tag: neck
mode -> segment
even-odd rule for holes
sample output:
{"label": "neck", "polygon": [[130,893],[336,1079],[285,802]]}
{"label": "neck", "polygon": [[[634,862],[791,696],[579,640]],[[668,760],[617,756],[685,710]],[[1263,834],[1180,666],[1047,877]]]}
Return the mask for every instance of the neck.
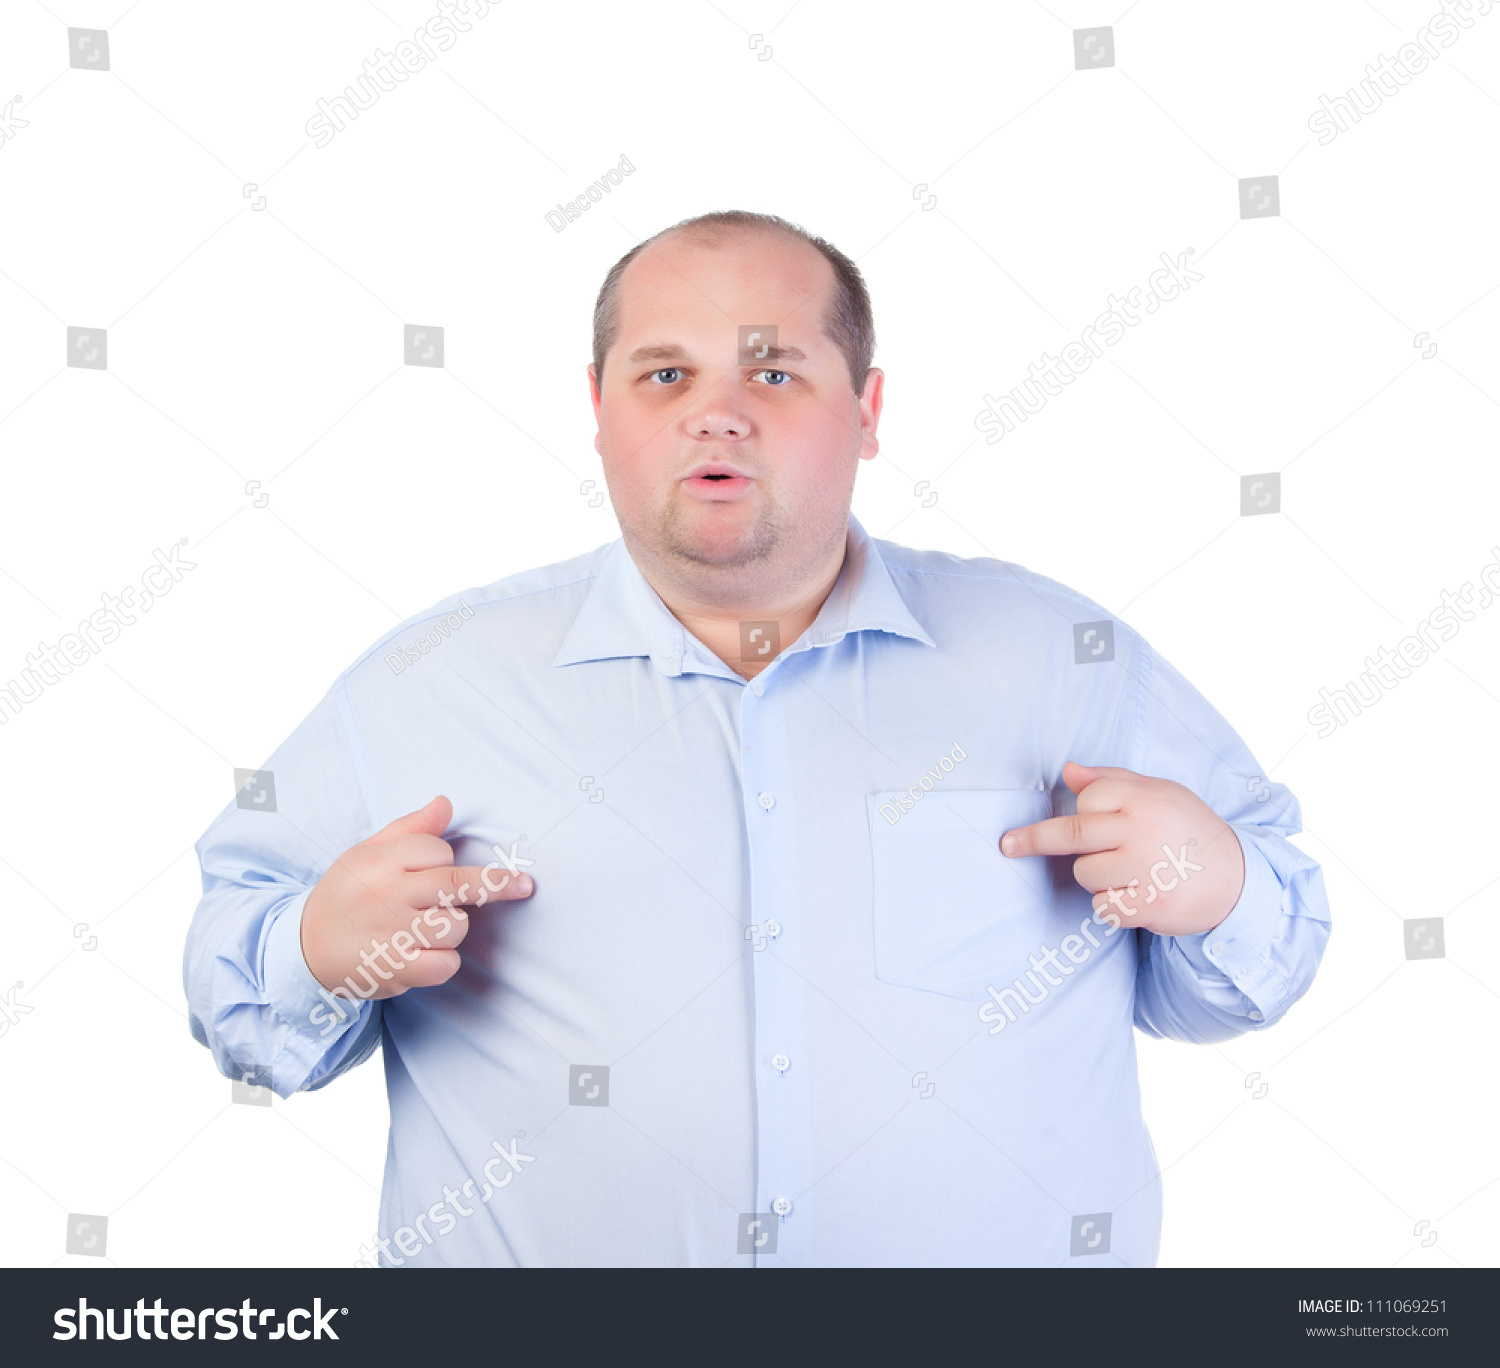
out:
{"label": "neck", "polygon": [[814,557],[795,567],[768,568],[762,571],[722,570],[695,563],[682,567],[648,550],[627,546],[642,574],[679,622],[731,669],[746,680],[764,671],[778,653],[788,648],[810,627],[836,582],[845,560],[847,527]]}

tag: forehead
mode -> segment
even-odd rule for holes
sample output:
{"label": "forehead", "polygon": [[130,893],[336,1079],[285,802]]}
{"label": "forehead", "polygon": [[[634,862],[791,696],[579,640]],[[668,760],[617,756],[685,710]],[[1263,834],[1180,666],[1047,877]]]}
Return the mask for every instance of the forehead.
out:
{"label": "forehead", "polygon": [[617,301],[617,345],[638,340],[643,333],[734,332],[742,325],[773,323],[806,344],[816,344],[836,280],[830,263],[809,243],[781,232],[755,231],[722,238],[703,238],[676,232],[658,240],[632,260],[621,277]]}

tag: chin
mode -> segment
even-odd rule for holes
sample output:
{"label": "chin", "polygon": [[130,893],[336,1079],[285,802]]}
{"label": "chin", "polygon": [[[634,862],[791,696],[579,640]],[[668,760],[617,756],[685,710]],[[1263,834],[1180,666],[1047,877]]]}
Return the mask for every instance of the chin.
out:
{"label": "chin", "polygon": [[661,543],[669,552],[698,563],[731,568],[751,563],[765,557],[776,545],[775,531],[764,519],[728,518],[716,516],[711,509],[706,515],[691,519],[669,518]]}
{"label": "chin", "polygon": [[731,542],[725,540],[674,542],[668,547],[684,558],[700,564],[726,568],[738,568],[763,559],[767,552],[766,545],[746,538]]}

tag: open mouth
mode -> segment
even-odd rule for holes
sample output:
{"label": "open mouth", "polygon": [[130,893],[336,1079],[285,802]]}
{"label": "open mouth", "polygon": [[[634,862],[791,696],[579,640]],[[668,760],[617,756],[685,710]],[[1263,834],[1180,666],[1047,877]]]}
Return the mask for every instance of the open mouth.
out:
{"label": "open mouth", "polygon": [[739,497],[754,485],[754,480],[732,468],[707,465],[682,480],[683,487],[696,497],[716,501],[721,501]]}

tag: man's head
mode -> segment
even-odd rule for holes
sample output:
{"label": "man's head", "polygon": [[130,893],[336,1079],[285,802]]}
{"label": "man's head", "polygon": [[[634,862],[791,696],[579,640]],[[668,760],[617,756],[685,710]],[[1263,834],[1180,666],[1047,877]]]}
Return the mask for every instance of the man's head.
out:
{"label": "man's head", "polygon": [[876,455],[883,376],[869,365],[874,343],[868,296],[855,264],[825,242],[774,216],[732,212],[686,220],[639,245],[611,269],[598,298],[590,380],[606,481],[629,548],[676,576],[715,592],[733,584],[771,588],[826,558],[833,543],[842,544],[858,461]]}

